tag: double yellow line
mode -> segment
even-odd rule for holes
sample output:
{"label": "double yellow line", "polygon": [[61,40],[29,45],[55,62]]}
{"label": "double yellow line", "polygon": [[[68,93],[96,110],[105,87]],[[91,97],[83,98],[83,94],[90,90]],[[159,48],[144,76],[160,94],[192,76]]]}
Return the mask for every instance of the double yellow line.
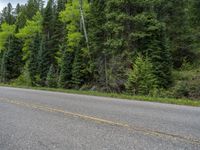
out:
{"label": "double yellow line", "polygon": [[69,116],[78,117],[82,119],[93,121],[93,122],[106,124],[114,126],[122,127],[130,130],[135,131],[141,132],[146,135],[151,135],[156,136],[162,138],[179,139],[179,140],[191,143],[191,144],[200,145],[200,140],[192,138],[190,138],[174,134],[171,134],[163,132],[153,130],[149,129],[141,128],[142,127],[137,127],[124,123],[117,122],[108,120],[90,116],[77,113],[70,112],[59,109],[53,108],[46,106],[41,105],[39,104],[27,103],[20,101],[5,99],[1,99],[0,97],[0,101],[5,102],[11,104],[17,105],[28,108],[40,110],[48,112],[59,113]]}

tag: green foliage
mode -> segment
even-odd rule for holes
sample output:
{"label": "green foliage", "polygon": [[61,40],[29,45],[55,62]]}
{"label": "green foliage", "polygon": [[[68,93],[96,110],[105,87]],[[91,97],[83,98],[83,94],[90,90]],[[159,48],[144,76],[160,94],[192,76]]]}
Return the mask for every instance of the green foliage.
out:
{"label": "green foliage", "polygon": [[38,62],[39,74],[41,81],[40,85],[44,86],[46,85],[47,75],[49,71],[49,67],[52,65],[55,65],[56,60],[55,59],[56,50],[55,49],[55,43],[53,35],[54,34],[55,24],[54,19],[55,17],[54,2],[53,0],[49,0],[46,7],[44,11],[42,23],[42,38],[40,48],[38,55]]}
{"label": "green foliage", "polygon": [[41,81],[40,85],[45,86],[46,79],[48,71],[49,71],[49,66],[50,68],[51,62],[49,60],[49,52],[47,49],[46,51],[45,44],[44,45],[45,41],[44,37],[42,37],[40,47],[38,54],[38,70],[39,76],[41,80]]}
{"label": "green foliage", "polygon": [[28,0],[26,8],[27,15],[26,13],[28,19],[32,19],[33,15],[34,17],[38,11],[41,10],[42,6],[43,8],[43,0]]}
{"label": "green foliage", "polygon": [[7,54],[8,53],[4,52],[2,57],[1,60],[1,66],[0,70],[1,68],[0,73],[0,82],[6,83],[7,81],[7,77],[6,79],[7,73],[7,69],[6,71],[7,65],[7,61],[6,63],[7,59]]}
{"label": "green foliage", "polygon": [[194,23],[191,28],[190,26],[191,22],[190,23],[190,19],[192,16],[191,12],[193,8],[190,8],[191,3],[192,3],[197,0],[193,0],[191,1],[185,0],[180,0],[182,1],[174,0],[162,0],[160,4],[157,9],[157,13],[160,20],[166,23],[166,33],[170,42],[169,47],[173,55],[173,64],[175,68],[180,68],[184,59],[186,58],[193,62],[194,58],[193,49],[195,39],[193,36],[192,28],[194,28]]}
{"label": "green foliage", "polygon": [[33,86],[30,75],[28,68],[27,64],[26,66],[25,64],[23,71],[19,77],[11,83],[12,85],[17,86]]}
{"label": "green foliage", "polygon": [[14,25],[10,25],[6,23],[4,23],[1,25],[0,38],[0,53],[3,49],[4,50],[5,47],[4,47],[7,41],[8,41],[8,37],[14,34],[16,26]]}
{"label": "green foliage", "polygon": [[49,87],[55,87],[53,88],[57,87],[57,77],[55,67],[52,65],[51,65],[48,72],[46,80],[46,85]]}
{"label": "green foliage", "polygon": [[83,83],[84,79],[83,68],[83,60],[81,52],[81,50],[77,50],[75,54],[75,56],[72,67],[72,83],[75,88],[80,88],[80,87]]}
{"label": "green foliage", "polygon": [[140,54],[136,59],[134,65],[133,64],[133,69],[129,72],[128,77],[128,79],[126,85],[126,89],[132,94],[136,94],[147,95],[151,93],[151,91],[155,90],[158,86],[158,82],[156,79],[156,77],[153,72],[153,65],[150,60],[149,58],[143,58]]}
{"label": "green foliage", "polygon": [[41,38],[39,34],[37,34],[34,38],[30,45],[29,44],[30,54],[29,59],[27,63],[27,65],[31,81],[32,85],[37,85],[39,81],[38,80],[38,74],[39,76],[38,67],[39,67],[38,62],[39,53],[41,44]]}
{"label": "green foliage", "polygon": [[[92,87],[102,91],[123,93],[128,91],[132,94],[141,94],[143,95],[185,97],[196,99],[199,97],[199,79],[197,74],[193,75],[193,70],[199,66],[198,61],[200,57],[200,46],[199,42],[200,32],[200,12],[199,8],[200,4],[199,0],[133,0],[131,1],[123,0],[49,0],[44,8],[43,0],[28,0],[27,4],[23,5],[18,4],[14,10],[10,3],[1,11],[0,34],[0,82],[11,82],[14,84],[37,86],[59,87],[66,88],[89,89]],[[172,74],[173,66],[177,73]]]}
{"label": "green foliage", "polygon": [[190,66],[188,69],[188,67],[180,70],[178,71],[174,71],[174,77],[176,82],[175,83],[172,88],[171,87],[169,91],[171,92],[172,97],[181,98],[188,98],[196,100],[199,100],[200,98],[200,74],[199,76],[200,71],[199,67],[196,67],[194,68]]}
{"label": "green foliage", "polygon": [[27,20],[25,27],[22,30],[21,28],[19,32],[16,36],[19,38],[23,38],[25,39],[34,37],[35,34],[40,33],[41,33],[42,28],[41,24],[42,26],[42,16],[40,12],[37,12],[35,16],[34,16],[32,20]]}
{"label": "green foliage", "polygon": [[15,17],[12,15],[13,11],[12,13],[13,9],[12,5],[13,4],[9,3],[7,5],[3,10],[1,15],[3,16],[1,18],[3,19],[1,21],[4,23],[6,23],[10,25],[13,25],[15,22]]}
{"label": "green foliage", "polygon": [[43,20],[40,12],[37,12],[35,16],[34,15],[33,20],[27,20],[25,27],[19,30],[19,31],[20,32],[15,35],[19,38],[22,38],[24,42],[23,50],[24,54],[23,56],[23,60],[27,60],[29,57],[31,52],[30,51],[30,46],[32,41],[36,35],[41,33],[42,31],[42,20]]}
{"label": "green foliage", "polygon": [[60,69],[62,61],[62,55],[64,55],[63,52],[66,46],[66,24],[61,21],[59,17],[60,12],[64,10],[65,8],[65,6],[66,0],[58,0],[57,3],[57,10],[55,12],[55,24],[53,37],[54,43],[55,54],[56,64],[58,65],[59,69]]}
{"label": "green foliage", "polygon": [[199,100],[200,96],[200,88],[199,84],[200,82],[198,78],[198,80],[196,79],[193,81],[181,81],[177,82],[175,86],[172,89],[173,97],[180,98],[188,98],[196,100]]}
{"label": "green foliage", "polygon": [[27,19],[25,13],[24,12],[20,12],[18,15],[16,22],[16,25],[18,29],[19,29],[23,28],[26,24]]}
{"label": "green foliage", "polygon": [[3,82],[7,82],[8,81],[16,78],[21,74],[21,70],[23,65],[23,61],[21,61],[22,57],[21,45],[21,41],[14,36],[10,36],[6,45],[5,44],[5,49],[2,60],[1,67],[1,77]]}
{"label": "green foliage", "polygon": [[106,41],[106,32],[104,26],[106,22],[105,9],[105,1],[103,0],[95,0],[91,5],[91,7],[88,15],[86,19],[88,20],[88,27],[89,41],[91,58],[92,64],[92,68],[93,80],[99,84],[99,86],[103,86],[102,87],[106,85],[106,77],[107,79],[105,72],[105,49],[106,49],[104,44]]}
{"label": "green foliage", "polygon": [[61,69],[59,79],[59,87],[64,88],[68,88],[72,87],[72,82],[71,84],[72,76],[72,67],[74,56],[72,52],[70,51],[65,50],[62,58],[61,65]]}
{"label": "green foliage", "polygon": [[[72,0],[74,1],[69,1],[66,5],[66,9],[60,13],[60,17],[62,22],[67,23],[68,23],[67,28],[67,41],[68,49],[71,49],[69,50],[74,51],[75,47],[76,49],[79,43],[80,43],[82,38],[83,38],[82,33],[80,31],[80,20],[81,16],[80,11],[80,7],[79,0]],[[84,13],[86,14],[89,10],[89,4],[87,0],[83,0],[83,5]]]}
{"label": "green foliage", "polygon": [[135,27],[139,30],[133,34],[136,43],[138,48],[137,51],[141,53],[145,56],[147,55],[151,61],[153,66],[153,72],[157,79],[159,88],[168,88],[172,83],[172,77],[171,73],[172,67],[171,54],[168,47],[168,41],[166,37],[166,33],[165,24],[156,19],[155,13],[140,13],[134,17],[135,23]]}

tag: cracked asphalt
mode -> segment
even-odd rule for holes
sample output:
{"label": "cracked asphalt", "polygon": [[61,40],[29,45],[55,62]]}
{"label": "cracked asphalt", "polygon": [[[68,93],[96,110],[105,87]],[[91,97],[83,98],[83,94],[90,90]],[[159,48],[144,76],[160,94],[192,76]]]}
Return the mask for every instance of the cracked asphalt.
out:
{"label": "cracked asphalt", "polygon": [[101,97],[70,94],[35,90],[23,89],[4,87],[0,87],[0,150],[200,150],[200,108],[165,104],[136,101],[132,101]]}

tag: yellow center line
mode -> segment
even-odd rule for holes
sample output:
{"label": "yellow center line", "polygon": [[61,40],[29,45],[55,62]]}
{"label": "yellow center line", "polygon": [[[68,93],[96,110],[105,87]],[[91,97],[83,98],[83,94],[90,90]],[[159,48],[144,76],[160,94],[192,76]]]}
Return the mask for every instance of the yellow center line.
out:
{"label": "yellow center line", "polygon": [[34,109],[40,110],[48,112],[60,113],[65,115],[77,117],[87,120],[93,121],[95,122],[102,123],[110,125],[115,126],[126,128],[130,130],[142,132],[144,134],[148,135],[152,135],[163,138],[168,138],[179,139],[179,140],[188,142],[192,144],[195,144],[200,145],[200,140],[198,139],[190,138],[179,135],[162,132],[149,129],[141,128],[142,127],[137,127],[124,123],[113,121],[108,120],[96,117],[94,117],[77,113],[70,112],[59,109],[53,108],[47,106],[39,105],[40,104],[27,103],[19,101],[12,100],[6,99],[0,99],[0,101],[5,102],[12,104],[21,106]]}

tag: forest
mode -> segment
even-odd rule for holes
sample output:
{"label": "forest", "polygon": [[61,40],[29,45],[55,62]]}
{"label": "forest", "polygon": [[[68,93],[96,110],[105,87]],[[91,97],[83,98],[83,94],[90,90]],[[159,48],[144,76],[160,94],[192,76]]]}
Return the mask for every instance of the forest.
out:
{"label": "forest", "polygon": [[124,93],[132,95],[142,95],[160,97],[187,98],[196,100],[200,99],[200,0],[48,0],[46,5],[43,0],[28,0],[25,5],[19,4],[14,6],[10,3],[1,11],[0,16],[0,84],[6,84],[56,88],[98,91],[116,93]]}

